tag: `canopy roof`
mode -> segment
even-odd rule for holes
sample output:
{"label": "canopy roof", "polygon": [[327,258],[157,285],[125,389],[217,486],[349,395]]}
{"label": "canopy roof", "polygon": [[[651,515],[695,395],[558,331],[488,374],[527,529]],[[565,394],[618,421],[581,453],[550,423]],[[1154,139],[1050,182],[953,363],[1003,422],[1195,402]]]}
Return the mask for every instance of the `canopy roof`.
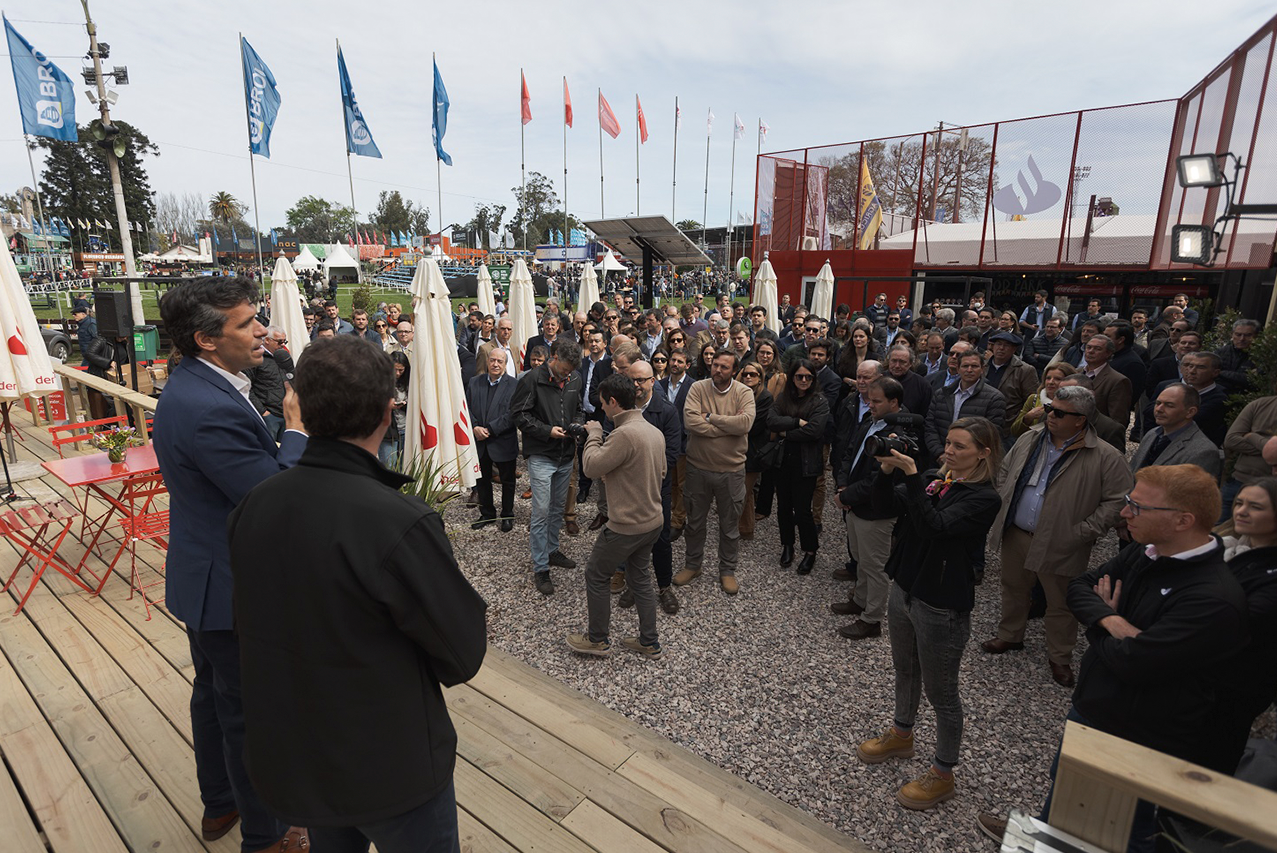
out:
{"label": "canopy roof", "polygon": [[601,261],[594,265],[594,269],[605,273],[613,271],[627,271],[626,267],[618,261],[611,249],[609,249],[604,257]]}
{"label": "canopy roof", "polygon": [[326,258],[323,263],[323,267],[325,271],[337,268],[348,268],[359,269],[359,263],[347,251],[345,247],[340,244],[335,244],[329,247]]}
{"label": "canopy roof", "polygon": [[309,244],[303,244],[297,257],[292,260],[292,266],[294,270],[311,270],[318,269],[320,265],[320,261],[312,251]]}

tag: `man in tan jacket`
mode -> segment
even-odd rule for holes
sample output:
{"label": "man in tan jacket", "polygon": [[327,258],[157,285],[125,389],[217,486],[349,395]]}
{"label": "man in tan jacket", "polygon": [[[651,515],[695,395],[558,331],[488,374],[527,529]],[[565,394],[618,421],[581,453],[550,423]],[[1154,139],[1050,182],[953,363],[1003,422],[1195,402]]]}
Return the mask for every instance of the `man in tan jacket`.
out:
{"label": "man in tan jacket", "polygon": [[990,536],[989,549],[1002,552],[1001,588],[1002,612],[997,636],[981,644],[984,651],[993,655],[1024,648],[1025,627],[1034,583],[1040,581],[1046,594],[1047,608],[1044,620],[1051,675],[1060,686],[1073,687],[1074,679],[1071,663],[1079,626],[1066,601],[1069,582],[1086,571],[1092,548],[1097,539],[1115,525],[1134,480],[1123,455],[1099,438],[1090,422],[1095,412],[1095,397],[1088,388],[1060,387],[1047,410],[1046,422],[1023,434],[1004,460],[999,477],[1002,508]]}
{"label": "man in tan jacket", "polygon": [[685,538],[686,542],[685,568],[674,577],[673,583],[678,586],[686,585],[701,574],[710,502],[716,504],[719,523],[718,551],[720,584],[724,592],[730,595],[738,593],[735,571],[739,556],[739,519],[744,502],[745,478],[744,466],[749,433],[755,418],[754,392],[733,378],[738,367],[736,354],[721,350],[711,364],[711,378],[694,383],[688,393],[684,408],[684,426],[688,435],[686,455],[687,460],[684,491],[686,510]]}
{"label": "man in tan jacket", "polygon": [[606,417],[615,425],[605,439],[602,423],[594,419],[586,423],[588,434],[582,456],[582,468],[587,477],[617,482],[610,499],[606,525],[599,533],[585,569],[588,615],[588,634],[569,633],[566,644],[578,654],[605,656],[610,654],[611,579],[616,566],[624,564],[626,585],[636,600],[640,635],[620,641],[627,649],[654,660],[663,654],[656,634],[656,598],[650,567],[652,549],[664,525],[661,491],[667,468],[665,435],[647,421],[636,405],[637,391],[632,379],[617,372],[603,380],[599,387],[600,404]]}

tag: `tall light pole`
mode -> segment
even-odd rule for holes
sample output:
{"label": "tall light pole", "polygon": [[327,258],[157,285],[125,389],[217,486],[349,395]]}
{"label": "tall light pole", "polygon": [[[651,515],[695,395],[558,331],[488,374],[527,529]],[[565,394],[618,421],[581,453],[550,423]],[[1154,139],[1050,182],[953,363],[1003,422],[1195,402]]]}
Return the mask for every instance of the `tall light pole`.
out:
{"label": "tall light pole", "polygon": [[[118,227],[127,276],[136,278],[137,274],[118,159],[112,147],[108,145],[104,147],[111,179],[116,209]],[[81,0],[86,18],[86,26],[90,41],[89,53],[92,60],[102,125],[104,129],[111,127],[109,107],[95,25],[91,18],[87,0]],[[130,296],[135,324],[144,323],[144,318],[140,289],[131,285],[125,287]],[[110,142],[109,135],[105,141]]]}

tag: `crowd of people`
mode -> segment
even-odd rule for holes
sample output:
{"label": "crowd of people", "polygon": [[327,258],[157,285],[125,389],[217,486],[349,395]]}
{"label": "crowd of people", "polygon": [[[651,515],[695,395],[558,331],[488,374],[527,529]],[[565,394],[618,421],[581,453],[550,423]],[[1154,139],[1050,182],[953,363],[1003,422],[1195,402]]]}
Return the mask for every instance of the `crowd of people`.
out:
{"label": "crowd of people", "polygon": [[[855,749],[867,765],[910,758],[923,694],[937,717],[932,759],[896,796],[904,808],[929,809],[954,796],[963,734],[962,659],[970,649],[971,615],[988,553],[999,554],[1001,611],[996,633],[975,646],[983,654],[1024,652],[1028,619],[1044,618],[1046,672],[1073,695],[1069,718],[1221,772],[1235,771],[1253,722],[1277,694],[1277,395],[1271,387],[1228,423],[1226,395],[1256,381],[1250,351],[1260,324],[1239,319],[1214,351],[1180,297],[1158,312],[1105,313],[1097,301],[1070,318],[1039,293],[1021,312],[995,310],[978,293],[969,306],[889,304],[885,293],[856,315],[844,304],[824,319],[783,296],[778,306],[733,302],[729,295],[643,310],[624,291],[573,314],[551,298],[538,308],[539,333],[520,343],[503,304],[490,316],[469,305],[458,310],[456,346],[481,466],[471,526],[513,533],[515,500],[530,500],[528,547],[533,595],[552,596],[575,561],[560,548],[563,535],[597,534],[582,576],[588,604],[584,630],[564,638],[573,653],[604,657],[613,653],[612,607],[636,610],[638,631],[616,645],[651,660],[662,657],[658,611],[674,617],[683,607],[676,591],[709,575],[727,597],[743,588],[741,546],[775,510],[777,569],[811,574],[822,551],[849,591],[830,607],[852,619],[837,632],[856,644],[887,634],[895,675],[895,707],[890,723]],[[333,339],[344,349],[310,348],[297,367],[300,386],[307,360],[341,377],[370,352],[379,402],[354,429],[369,454],[392,466],[402,446],[413,318],[388,303],[344,318],[326,301],[306,316],[314,341]],[[262,316],[265,353],[259,362],[243,358],[243,391],[279,448],[264,468],[290,467],[299,431],[313,425],[266,374],[291,375],[286,338]],[[222,611],[170,592],[170,606],[192,625],[192,652],[212,670],[225,652],[200,633],[200,616],[220,626]],[[1139,810],[1130,849],[1150,850],[1153,813]],[[344,435],[330,414],[342,397],[326,388],[320,435]],[[1097,565],[1091,554],[1099,539],[1114,532],[1121,543],[1117,557]],[[217,340],[198,329],[184,347],[202,359]],[[162,469],[174,463],[161,438],[166,390],[155,432]],[[282,631],[261,611],[253,643]],[[980,828],[998,838],[1005,819],[981,813]],[[472,657],[444,668],[459,679],[478,662]],[[1088,642],[1079,668],[1073,666],[1080,625]],[[587,526],[577,519],[591,495],[597,511]],[[276,732],[255,748],[274,753],[284,736]],[[341,469],[354,463],[332,457],[313,464]],[[295,822],[309,816],[300,805],[281,812]],[[422,547],[440,547],[432,521]],[[843,524],[824,529],[825,519],[840,510]],[[261,546],[249,535],[243,562]],[[470,594],[448,576],[458,601]],[[390,486],[396,473],[374,474]]]}

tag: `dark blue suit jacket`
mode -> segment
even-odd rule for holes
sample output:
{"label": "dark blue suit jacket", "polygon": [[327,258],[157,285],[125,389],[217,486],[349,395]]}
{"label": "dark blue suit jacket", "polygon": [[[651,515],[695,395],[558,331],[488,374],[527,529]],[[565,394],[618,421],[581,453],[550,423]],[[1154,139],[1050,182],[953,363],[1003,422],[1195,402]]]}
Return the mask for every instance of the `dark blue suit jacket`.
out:
{"label": "dark blue suit jacket", "polygon": [[[673,402],[673,406],[678,415],[680,426],[683,430],[679,452],[681,456],[686,453],[687,437],[684,420],[684,406],[690,388],[694,381],[689,373],[685,378],[677,393]],[[664,402],[668,402],[669,378],[663,378],[656,383],[656,389],[654,393],[659,394]]]}
{"label": "dark blue suit jacket", "polygon": [[467,387],[467,398],[473,425],[488,429],[491,435],[489,439],[476,442],[476,448],[481,454],[485,451],[493,462],[515,461],[519,453],[518,436],[514,421],[511,417],[511,404],[517,383],[513,377],[503,373],[496,387],[490,387],[488,375],[480,374],[471,378]]}
{"label": "dark blue suit jacket", "polygon": [[195,631],[232,630],[232,583],[227,526],[228,515],[250,490],[272,475],[295,465],[306,445],[305,435],[287,431],[278,448],[261,418],[246,399],[208,365],[196,358],[184,358],[173,371],[156,410],[153,439],[160,469],[170,494],[170,534],[166,565],[166,607]]}

